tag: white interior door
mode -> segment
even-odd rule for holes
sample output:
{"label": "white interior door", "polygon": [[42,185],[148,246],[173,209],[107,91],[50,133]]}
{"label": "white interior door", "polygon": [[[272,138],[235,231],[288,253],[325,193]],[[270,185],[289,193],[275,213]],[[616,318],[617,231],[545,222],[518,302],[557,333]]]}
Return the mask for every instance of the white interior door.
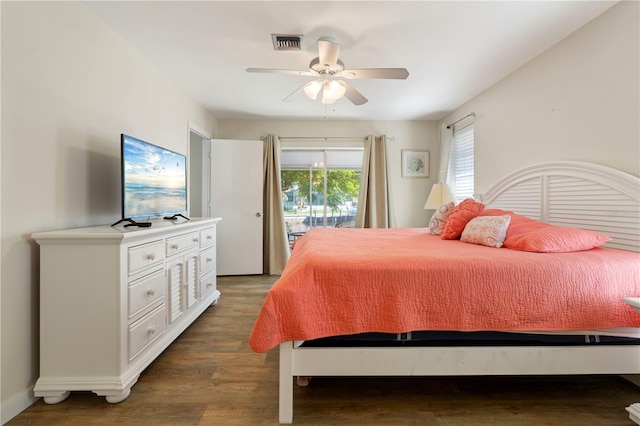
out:
{"label": "white interior door", "polygon": [[263,273],[263,163],[263,142],[259,140],[220,140],[212,139],[211,144],[211,181],[211,216],[223,218],[217,226],[217,275],[250,275]]}

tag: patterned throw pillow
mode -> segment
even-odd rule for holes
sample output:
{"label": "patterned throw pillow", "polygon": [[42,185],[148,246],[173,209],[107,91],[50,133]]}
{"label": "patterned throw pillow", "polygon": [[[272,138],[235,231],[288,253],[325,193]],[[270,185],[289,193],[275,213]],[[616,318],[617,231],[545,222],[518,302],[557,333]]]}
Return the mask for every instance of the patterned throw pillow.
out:
{"label": "patterned throw pillow", "polygon": [[470,220],[465,227],[461,236],[461,241],[476,244],[499,248],[503,245],[511,218],[508,214],[503,216],[478,216]]}
{"label": "patterned throw pillow", "polygon": [[445,222],[441,235],[441,239],[458,239],[461,235],[467,223],[481,212],[484,208],[484,204],[477,202],[470,198],[464,200],[454,208],[454,209],[449,215]]}
{"label": "patterned throw pillow", "polygon": [[455,207],[455,202],[450,202],[439,207],[433,214],[429,223],[429,227],[431,234],[436,235],[441,235],[446,219]]}

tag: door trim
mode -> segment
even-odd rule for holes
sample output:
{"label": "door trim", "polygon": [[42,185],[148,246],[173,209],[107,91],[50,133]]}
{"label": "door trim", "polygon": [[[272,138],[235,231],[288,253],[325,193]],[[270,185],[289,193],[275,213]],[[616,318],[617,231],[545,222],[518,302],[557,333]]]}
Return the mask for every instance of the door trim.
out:
{"label": "door trim", "polygon": [[[201,156],[202,160],[200,166],[202,174],[202,189],[201,198],[202,204],[200,209],[203,217],[211,217],[210,196],[210,163],[208,159],[210,155],[210,141],[212,138],[211,134],[205,131],[190,121],[188,121],[187,146],[187,170],[191,171],[191,134],[193,133],[202,139]],[[191,195],[191,186],[192,178],[190,172],[187,181],[187,193]],[[191,197],[188,197],[188,210],[191,216]]]}

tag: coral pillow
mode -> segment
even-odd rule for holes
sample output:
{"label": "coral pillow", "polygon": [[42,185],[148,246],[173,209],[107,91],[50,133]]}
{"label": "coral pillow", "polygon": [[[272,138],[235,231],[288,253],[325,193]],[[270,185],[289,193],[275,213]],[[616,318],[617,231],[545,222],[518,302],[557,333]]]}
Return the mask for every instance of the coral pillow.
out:
{"label": "coral pillow", "polygon": [[548,223],[539,221],[517,214],[513,212],[499,209],[485,209],[477,216],[494,216],[509,215],[511,219],[506,236],[506,240],[516,235],[547,227],[554,226]]}
{"label": "coral pillow", "polygon": [[464,242],[483,245],[493,247],[500,248],[503,244],[511,218],[508,214],[503,216],[478,216],[470,220],[465,227],[463,231],[460,239]]}
{"label": "coral pillow", "polygon": [[455,202],[450,202],[439,207],[433,214],[430,221],[429,226],[430,231],[434,235],[440,235],[443,229],[446,220],[455,207]]}
{"label": "coral pillow", "polygon": [[610,237],[591,231],[573,228],[555,226],[548,224],[548,226],[527,232],[521,233],[507,238],[504,242],[504,247],[511,249],[544,253],[553,253],[570,252],[588,250],[600,246],[610,240]]}
{"label": "coral pillow", "polygon": [[548,223],[531,219],[512,212],[499,209],[485,209],[478,216],[510,215],[511,219],[504,242],[503,247],[511,249],[535,252],[556,253],[588,250],[600,246],[610,240],[608,236],[591,231],[574,228],[554,226]]}
{"label": "coral pillow", "polygon": [[481,212],[484,208],[484,204],[477,202],[470,198],[464,200],[454,208],[454,210],[450,213],[445,222],[441,235],[441,239],[456,239],[460,237],[467,223]]}

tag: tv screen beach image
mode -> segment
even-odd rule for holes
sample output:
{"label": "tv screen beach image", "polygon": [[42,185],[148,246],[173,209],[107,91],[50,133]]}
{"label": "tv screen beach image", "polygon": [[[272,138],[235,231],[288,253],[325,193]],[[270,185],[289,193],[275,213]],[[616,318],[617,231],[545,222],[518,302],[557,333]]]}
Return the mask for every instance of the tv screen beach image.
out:
{"label": "tv screen beach image", "polygon": [[186,179],[185,156],[133,138],[125,136],[123,145],[124,217],[135,217],[154,216],[186,212]]}

